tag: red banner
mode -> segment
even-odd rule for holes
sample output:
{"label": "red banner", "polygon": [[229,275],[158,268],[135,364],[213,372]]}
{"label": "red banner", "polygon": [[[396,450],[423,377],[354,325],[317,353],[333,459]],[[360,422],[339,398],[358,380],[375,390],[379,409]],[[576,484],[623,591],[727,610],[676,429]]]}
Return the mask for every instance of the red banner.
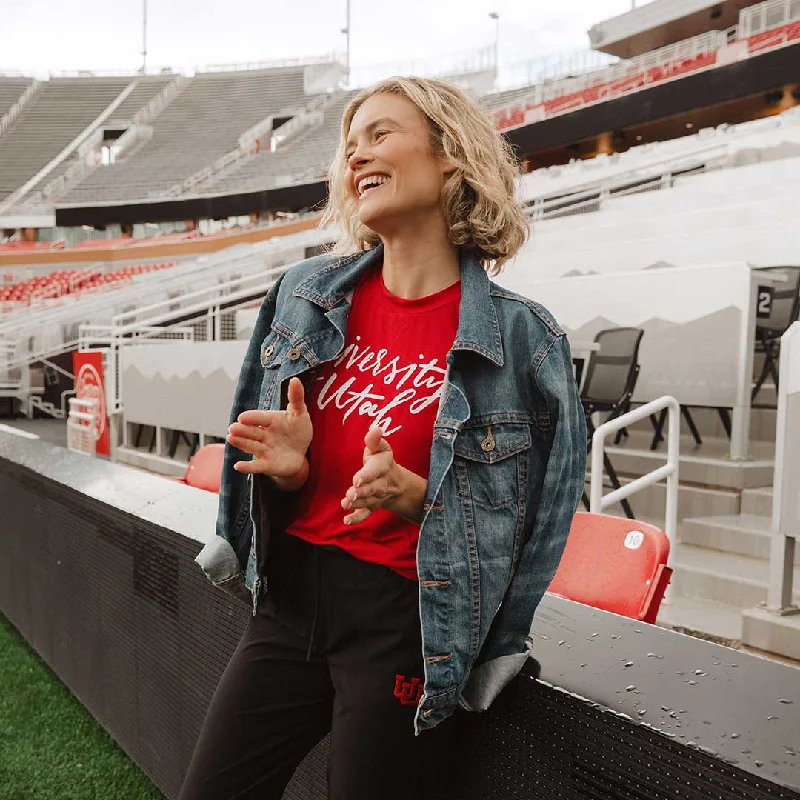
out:
{"label": "red banner", "polygon": [[96,451],[98,455],[110,455],[107,414],[106,409],[103,362],[103,353],[98,351],[73,352],[73,366],[75,377],[75,383],[76,397],[80,399],[93,399],[97,401],[97,416],[95,428]]}

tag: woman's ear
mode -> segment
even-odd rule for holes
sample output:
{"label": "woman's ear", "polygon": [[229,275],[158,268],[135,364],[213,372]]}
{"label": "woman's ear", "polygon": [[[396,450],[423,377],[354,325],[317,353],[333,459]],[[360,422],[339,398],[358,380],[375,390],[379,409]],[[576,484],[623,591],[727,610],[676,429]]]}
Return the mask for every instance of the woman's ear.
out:
{"label": "woman's ear", "polygon": [[440,157],[440,166],[444,177],[448,177],[458,169],[458,167],[455,163],[444,157]]}

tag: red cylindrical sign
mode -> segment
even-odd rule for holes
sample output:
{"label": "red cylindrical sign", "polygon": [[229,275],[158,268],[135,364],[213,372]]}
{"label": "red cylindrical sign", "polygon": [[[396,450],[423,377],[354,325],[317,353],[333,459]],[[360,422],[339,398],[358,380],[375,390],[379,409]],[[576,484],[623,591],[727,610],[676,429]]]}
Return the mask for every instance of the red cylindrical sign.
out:
{"label": "red cylindrical sign", "polygon": [[81,351],[73,353],[73,365],[75,377],[75,383],[76,397],[80,399],[93,399],[97,401],[97,414],[94,433],[96,444],[96,454],[101,455],[110,455],[107,414],[106,409],[102,351]]}

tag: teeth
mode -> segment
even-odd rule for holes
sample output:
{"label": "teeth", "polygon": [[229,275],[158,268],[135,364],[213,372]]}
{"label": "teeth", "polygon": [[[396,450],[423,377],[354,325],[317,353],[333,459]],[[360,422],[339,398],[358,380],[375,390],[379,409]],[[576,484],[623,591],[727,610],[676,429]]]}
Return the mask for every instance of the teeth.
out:
{"label": "teeth", "polygon": [[381,175],[373,175],[363,178],[358,182],[357,189],[359,196],[363,196],[366,190],[375,186],[381,185],[387,181],[389,177]]}

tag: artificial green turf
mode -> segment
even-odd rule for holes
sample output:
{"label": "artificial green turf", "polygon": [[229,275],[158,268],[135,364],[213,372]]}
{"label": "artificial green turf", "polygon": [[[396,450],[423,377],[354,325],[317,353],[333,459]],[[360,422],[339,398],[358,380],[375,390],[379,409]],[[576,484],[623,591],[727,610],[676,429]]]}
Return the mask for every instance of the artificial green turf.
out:
{"label": "artificial green turf", "polygon": [[0,613],[0,800],[163,800],[163,796],[29,646],[5,617]]}

